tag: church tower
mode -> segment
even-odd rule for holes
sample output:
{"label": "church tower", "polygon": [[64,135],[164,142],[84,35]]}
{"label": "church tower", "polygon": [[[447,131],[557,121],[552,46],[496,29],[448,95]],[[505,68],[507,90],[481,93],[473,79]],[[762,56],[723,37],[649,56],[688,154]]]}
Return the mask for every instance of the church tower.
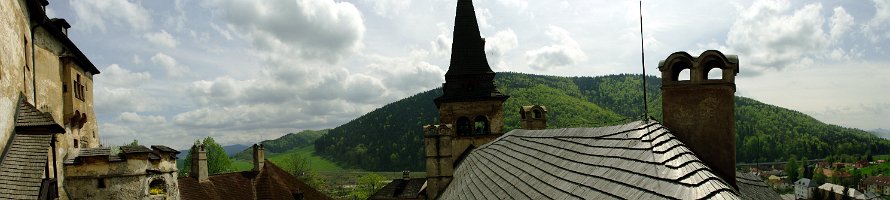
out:
{"label": "church tower", "polygon": [[[503,103],[508,97],[498,91],[494,83],[495,74],[488,64],[484,50],[485,40],[480,35],[473,5],[471,0],[459,0],[457,5],[455,21],[451,60],[449,68],[445,76],[446,81],[443,85],[443,95],[433,100],[440,111],[440,122],[444,124],[452,124],[454,128],[455,138],[468,137],[483,137],[502,134],[504,125],[503,116]],[[464,148],[455,148],[456,151],[462,151]]]}
{"label": "church tower", "polygon": [[443,95],[434,100],[440,114],[440,124],[424,126],[424,134],[427,174],[427,194],[429,199],[435,199],[442,190],[447,187],[451,179],[453,169],[457,167],[464,156],[474,148],[487,143],[502,135],[504,126],[503,113],[503,104],[509,97],[498,91],[494,83],[495,74],[488,64],[484,50],[485,40],[480,35],[472,0],[458,0],[456,11],[451,59],[449,68],[445,76],[446,82],[442,85]]}

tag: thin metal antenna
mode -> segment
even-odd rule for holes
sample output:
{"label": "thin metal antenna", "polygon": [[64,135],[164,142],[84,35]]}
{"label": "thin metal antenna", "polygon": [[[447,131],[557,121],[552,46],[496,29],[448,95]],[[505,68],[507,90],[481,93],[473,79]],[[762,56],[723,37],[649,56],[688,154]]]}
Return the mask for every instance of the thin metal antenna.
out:
{"label": "thin metal antenna", "polygon": [[643,118],[644,120],[648,120],[648,112],[646,84],[645,58],[644,43],[643,27],[642,6],[642,1],[640,0],[639,3],[640,24],[641,44],[641,54],[642,74],[643,72],[642,79],[643,101],[643,105],[644,111]]}

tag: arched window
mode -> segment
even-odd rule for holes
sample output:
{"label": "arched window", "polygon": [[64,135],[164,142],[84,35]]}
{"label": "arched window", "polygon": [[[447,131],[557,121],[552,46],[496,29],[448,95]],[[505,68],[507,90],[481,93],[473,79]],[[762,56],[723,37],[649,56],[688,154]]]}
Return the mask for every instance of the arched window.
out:
{"label": "arched window", "polygon": [[471,122],[467,117],[461,117],[457,120],[456,125],[456,133],[459,135],[468,135],[472,133]]}
{"label": "arched window", "polygon": [[477,134],[487,134],[491,133],[490,128],[489,122],[485,116],[477,116],[474,120],[474,133]]}
{"label": "arched window", "polygon": [[690,62],[681,61],[673,64],[672,68],[671,66],[672,72],[672,81],[680,81],[691,80],[691,70],[692,66]]}
{"label": "arched window", "polygon": [[152,195],[163,195],[167,193],[165,180],[161,179],[155,179],[149,183],[149,194]]}
{"label": "arched window", "polygon": [[703,79],[707,80],[722,79],[723,79],[723,68],[725,68],[725,63],[721,61],[714,58],[711,58],[709,61],[705,62],[704,69],[705,69],[705,73]]}
{"label": "arched window", "polygon": [[539,119],[542,118],[542,111],[539,109],[534,109],[533,111],[533,115],[535,119]]}
{"label": "arched window", "polygon": [[519,112],[521,116],[521,119],[526,119],[526,114],[525,110],[521,107],[520,106]]}

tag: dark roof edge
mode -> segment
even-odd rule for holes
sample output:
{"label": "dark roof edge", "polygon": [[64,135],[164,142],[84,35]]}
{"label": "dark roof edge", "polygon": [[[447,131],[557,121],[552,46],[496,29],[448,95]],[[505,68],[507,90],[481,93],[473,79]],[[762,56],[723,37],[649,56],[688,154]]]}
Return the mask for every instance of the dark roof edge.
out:
{"label": "dark roof edge", "polygon": [[[69,50],[74,54],[75,59],[81,68],[94,74],[100,74],[100,71],[95,66],[75,44],[63,33],[61,28],[57,26],[46,16],[46,12],[43,10],[43,6],[37,4],[37,2],[33,0],[26,0],[28,11],[31,12],[29,16],[32,22],[37,24],[37,26],[43,26],[45,31],[46,31],[52,35],[58,40]],[[32,38],[32,44],[34,39]],[[37,27],[32,27],[33,29]]]}

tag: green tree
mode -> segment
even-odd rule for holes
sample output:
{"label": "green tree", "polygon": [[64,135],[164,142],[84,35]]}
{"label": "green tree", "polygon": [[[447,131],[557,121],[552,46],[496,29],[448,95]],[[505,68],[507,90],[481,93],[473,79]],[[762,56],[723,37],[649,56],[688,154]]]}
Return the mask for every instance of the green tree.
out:
{"label": "green tree", "polygon": [[[209,136],[203,139],[203,143],[207,156],[208,174],[216,174],[231,171],[231,162],[228,156],[225,152],[221,145],[215,142],[215,140]],[[191,169],[191,160],[192,156],[190,155],[184,159],[184,165],[183,169],[180,169],[180,175],[187,175]],[[195,141],[195,144],[200,144],[200,141]],[[190,154],[197,153],[190,150]]]}
{"label": "green tree", "polygon": [[124,146],[139,146],[138,140],[134,139],[132,142]]}
{"label": "green tree", "polygon": [[[789,178],[790,177],[793,179],[793,178],[798,177],[799,170],[799,166],[795,155],[791,155],[789,160],[787,164],[785,166],[785,172]],[[787,180],[793,182],[794,180]]]}
{"label": "green tree", "polygon": [[286,162],[285,166],[288,171],[289,172],[296,177],[301,177],[305,176],[308,171],[310,171],[310,168],[307,157],[300,154],[294,153],[296,154],[292,154],[291,158],[286,160],[285,162]]}
{"label": "green tree", "polygon": [[355,188],[350,196],[352,196],[358,199],[366,199],[368,198],[385,185],[384,182],[387,179],[382,176],[375,173],[369,173],[362,176],[357,180]]}
{"label": "green tree", "polygon": [[821,170],[814,170],[813,175],[814,173],[812,181],[816,181],[814,182],[818,185],[821,185],[825,183],[826,179],[826,177],[822,172]]}
{"label": "green tree", "polygon": [[[805,156],[801,158],[801,165],[798,171],[798,176],[795,181],[804,178],[809,178],[811,177],[807,177],[806,170],[808,166],[809,159]],[[811,174],[810,176],[812,176]]]}

